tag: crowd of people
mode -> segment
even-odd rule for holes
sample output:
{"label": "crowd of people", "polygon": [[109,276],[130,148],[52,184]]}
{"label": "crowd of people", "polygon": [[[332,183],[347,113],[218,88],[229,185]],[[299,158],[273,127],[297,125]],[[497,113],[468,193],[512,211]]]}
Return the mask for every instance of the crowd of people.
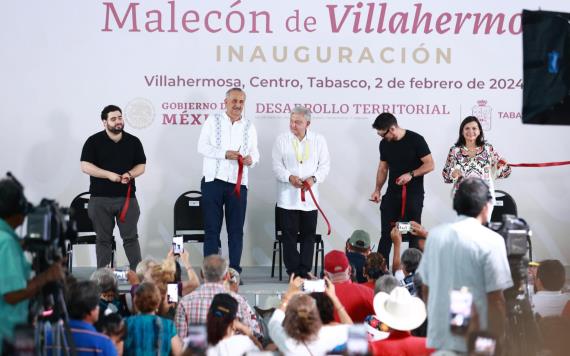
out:
{"label": "crowd of people", "polygon": [[[140,213],[134,179],[145,172],[146,157],[140,140],[125,132],[121,109],[110,104],[100,113],[104,130],[90,137],[82,148],[81,169],[91,178],[89,215],[97,235],[97,269],[87,281],[64,275],[63,261],[54,261],[33,276],[15,229],[22,224],[30,208],[20,185],[12,179],[0,180],[0,316],[0,337],[7,342],[0,350],[7,355],[18,347],[17,324],[36,325],[58,311],[57,300],[38,314],[29,313],[29,301],[47,293],[47,286],[60,285],[70,323],[43,328],[36,339],[49,355],[72,349],[83,355],[240,355],[264,350],[289,355],[358,354],[391,355],[499,355],[512,340],[508,340],[509,302],[503,293],[514,285],[503,237],[485,226],[490,220],[495,198],[493,181],[510,175],[510,166],[484,138],[481,125],[476,117],[468,117],[460,124],[458,140],[450,150],[443,172],[444,183],[453,183],[453,208],[458,214],[457,220],[428,230],[421,223],[424,194],[423,177],[435,168],[427,142],[420,134],[400,127],[394,115],[383,112],[372,125],[382,139],[379,145],[380,160],[371,201],[380,203],[381,235],[376,252],[368,232],[356,229],[346,240],[345,249],[326,252],[322,276],[311,275],[319,196],[318,187],[327,177],[331,163],[325,137],[312,131],[311,111],[297,106],[290,115],[289,131],[277,136],[272,152],[273,168],[278,186],[276,207],[281,224],[284,261],[289,278],[288,288],[270,308],[252,307],[239,291],[249,169],[260,161],[254,124],[242,116],[246,95],[242,89],[232,88],[225,95],[226,111],[205,121],[198,144],[198,152],[203,155],[202,204],[205,234],[202,267],[197,275],[186,251],[177,256],[172,249],[162,262],[142,257],[138,240],[137,224]],[[556,356],[570,350],[567,338],[552,336],[570,332],[570,297],[564,290],[567,275],[559,260],[544,260],[530,270],[532,321],[542,333],[540,348]],[[116,275],[110,267],[112,230],[118,225],[130,267],[126,275],[131,291],[121,293]],[[230,254],[227,259],[220,255],[220,232],[225,216]],[[386,193],[380,193],[387,182]]]}

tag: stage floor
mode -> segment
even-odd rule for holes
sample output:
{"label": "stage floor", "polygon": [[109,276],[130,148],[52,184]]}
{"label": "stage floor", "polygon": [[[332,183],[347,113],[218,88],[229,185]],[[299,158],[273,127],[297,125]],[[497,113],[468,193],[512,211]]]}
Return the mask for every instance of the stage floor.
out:
{"label": "stage floor", "polygon": [[[246,298],[251,306],[259,305],[263,305],[266,299],[270,296],[279,296],[287,290],[287,274],[283,270],[283,281],[279,281],[277,267],[275,273],[275,277],[271,279],[271,267],[244,267],[241,275],[244,285],[240,286],[239,290],[239,294]],[[95,270],[95,267],[73,267],[73,275],[79,279],[88,279]],[[119,288],[122,291],[127,291],[130,289],[128,284],[126,283],[120,283]],[[199,269],[195,269],[199,276]]]}

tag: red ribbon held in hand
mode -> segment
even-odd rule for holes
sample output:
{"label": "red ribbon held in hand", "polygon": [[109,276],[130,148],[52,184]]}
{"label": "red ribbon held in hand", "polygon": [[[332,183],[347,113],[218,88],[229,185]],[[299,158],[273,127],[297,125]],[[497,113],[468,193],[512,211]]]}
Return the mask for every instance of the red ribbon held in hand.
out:
{"label": "red ribbon held in hand", "polygon": [[[555,162],[535,163],[516,163],[514,164],[510,163],[508,164],[512,167],[548,167],[557,166],[570,165],[570,161],[558,161],[560,162]],[[508,163],[507,162],[503,160],[500,160],[499,163],[503,165]]]}
{"label": "red ribbon held in hand", "polygon": [[130,181],[129,180],[127,193],[125,201],[120,213],[119,218],[120,222],[124,223],[125,221],[127,212],[129,207],[131,195],[132,185]]}
{"label": "red ribbon held in hand", "polygon": [[243,161],[244,159],[242,155],[239,155],[237,160],[238,162],[238,174],[236,182],[234,189],[234,192],[238,199],[239,197],[240,199],[241,189],[241,185],[243,174],[243,169],[244,165]]}
{"label": "red ribbon held in hand", "polygon": [[311,186],[307,181],[303,181],[303,188],[305,189],[301,189],[301,201],[305,203],[305,190],[309,191],[310,194],[314,203],[318,210],[321,214],[326,222],[328,231],[327,230],[327,235],[331,235],[331,226],[329,221],[321,208],[318,203],[312,191]]}

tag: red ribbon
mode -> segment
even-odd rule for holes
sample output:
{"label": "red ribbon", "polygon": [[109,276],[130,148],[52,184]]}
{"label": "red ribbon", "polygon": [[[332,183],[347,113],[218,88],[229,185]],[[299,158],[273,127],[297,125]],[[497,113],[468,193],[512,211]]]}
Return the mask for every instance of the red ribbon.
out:
{"label": "red ribbon", "polygon": [[305,191],[309,191],[310,194],[312,198],[313,202],[324,219],[327,225],[327,235],[331,235],[331,226],[329,221],[321,208],[318,203],[312,191],[311,186],[307,181],[304,181],[303,184],[304,189],[301,189],[301,201],[305,203]]}
{"label": "red ribbon", "polygon": [[[404,184],[402,187],[401,207],[400,221],[402,221],[404,219],[406,206],[407,194],[407,184]],[[396,224],[396,222],[390,222],[390,224],[393,228]]]}
{"label": "red ribbon", "polygon": [[[514,164],[510,163],[508,164],[512,167],[548,167],[557,166],[570,165],[570,161],[558,161],[560,162],[555,162],[535,163],[520,163]],[[503,164],[507,164],[507,162],[503,160],[500,160],[499,163],[505,165]]]}
{"label": "red ribbon", "polygon": [[402,190],[401,213],[401,218],[399,219],[403,220],[404,218],[406,205],[407,193],[407,184],[405,184],[402,186]]}
{"label": "red ribbon", "polygon": [[132,185],[130,181],[129,180],[128,187],[128,188],[125,201],[121,210],[119,217],[120,222],[124,223],[126,218],[126,215],[129,207],[131,195]]}
{"label": "red ribbon", "polygon": [[240,199],[241,191],[241,185],[243,174],[243,168],[244,166],[243,161],[244,159],[242,155],[239,155],[237,160],[238,162],[238,174],[236,182],[234,189],[234,192],[238,199],[239,197]]}

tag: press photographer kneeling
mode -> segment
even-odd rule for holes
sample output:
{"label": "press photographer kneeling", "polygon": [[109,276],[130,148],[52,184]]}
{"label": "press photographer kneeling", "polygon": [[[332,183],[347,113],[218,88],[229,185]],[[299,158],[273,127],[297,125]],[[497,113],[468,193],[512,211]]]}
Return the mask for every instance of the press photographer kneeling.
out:
{"label": "press photographer kneeling", "polygon": [[12,179],[1,179],[0,184],[0,296],[0,320],[0,354],[2,354],[3,340],[12,341],[15,325],[28,323],[29,299],[33,297],[40,292],[43,286],[52,281],[63,280],[64,272],[61,262],[55,263],[43,272],[30,279],[31,265],[26,259],[19,238],[14,230],[23,223],[28,210],[28,203],[23,193],[23,189],[19,183]]}

